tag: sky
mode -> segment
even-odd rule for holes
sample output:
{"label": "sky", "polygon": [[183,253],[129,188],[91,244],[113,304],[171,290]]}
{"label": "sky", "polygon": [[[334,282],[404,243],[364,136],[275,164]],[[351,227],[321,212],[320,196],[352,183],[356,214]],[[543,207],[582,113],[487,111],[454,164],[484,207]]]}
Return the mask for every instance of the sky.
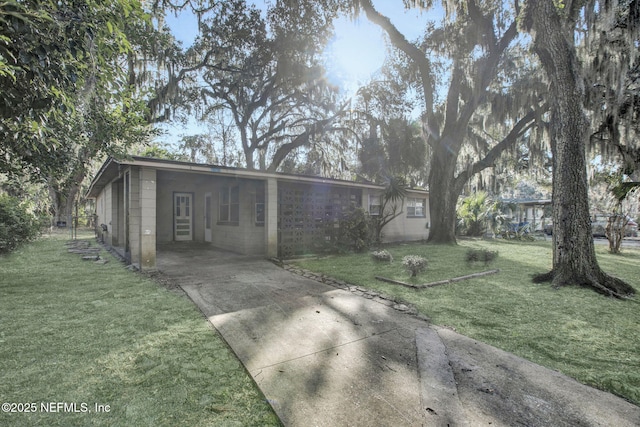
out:
{"label": "sky", "polygon": [[[351,95],[360,87],[367,83],[383,64],[386,54],[386,41],[381,29],[368,21],[363,13],[356,21],[346,17],[341,17],[334,23],[335,29],[335,35],[330,41],[324,53],[326,60],[327,76],[330,82],[339,86],[347,96]],[[374,0],[374,4],[380,13],[390,18],[392,22],[405,36],[409,40],[413,40],[420,36],[428,20],[442,17],[443,11],[437,8],[435,14],[428,15],[417,10],[405,10],[401,0]],[[183,14],[176,17],[170,14],[167,18],[167,23],[177,39],[183,42],[183,46],[189,46],[197,35],[197,21],[194,15],[188,14]],[[189,123],[186,128],[175,126],[169,128],[170,135],[160,138],[166,142],[178,139],[180,134],[187,134],[203,132],[194,130],[194,123]],[[257,0],[255,5],[264,10],[264,0]]]}
{"label": "sky", "polygon": [[[356,21],[346,17],[341,17],[335,23],[335,35],[325,50],[325,54],[327,58],[327,69],[330,78],[336,78],[346,91],[349,92],[367,82],[382,66],[386,55],[386,39],[384,33],[379,27],[372,23],[362,14]],[[413,40],[420,36],[424,29],[428,19],[434,15],[428,15],[417,10],[405,10],[401,1],[374,1],[376,8],[385,16],[389,17],[394,25],[403,33],[408,40]]]}

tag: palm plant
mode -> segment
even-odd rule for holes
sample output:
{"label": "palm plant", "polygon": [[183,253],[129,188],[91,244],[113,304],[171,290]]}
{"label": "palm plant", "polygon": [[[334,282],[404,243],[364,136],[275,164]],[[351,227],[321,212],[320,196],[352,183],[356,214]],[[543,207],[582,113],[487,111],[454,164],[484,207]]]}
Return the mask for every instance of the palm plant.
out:
{"label": "palm plant", "polygon": [[463,199],[458,208],[458,216],[468,236],[480,236],[484,233],[486,221],[496,209],[496,203],[491,202],[486,191],[479,191]]}
{"label": "palm plant", "polygon": [[371,217],[375,242],[378,243],[382,240],[382,229],[395,218],[403,213],[404,201],[407,194],[408,186],[403,178],[395,176],[385,177],[385,189],[381,198],[381,205],[379,215]]}

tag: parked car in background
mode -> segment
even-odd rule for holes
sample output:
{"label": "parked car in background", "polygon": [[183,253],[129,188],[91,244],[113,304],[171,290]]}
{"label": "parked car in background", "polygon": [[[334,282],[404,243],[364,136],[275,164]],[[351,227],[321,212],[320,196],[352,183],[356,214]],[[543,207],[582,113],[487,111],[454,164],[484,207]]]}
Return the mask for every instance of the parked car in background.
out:
{"label": "parked car in background", "polygon": [[[609,216],[597,214],[598,215],[594,215],[592,222],[592,233],[593,237],[606,237],[606,228],[608,224]],[[631,217],[627,216],[627,222],[625,228],[624,237],[638,237],[638,225]]]}
{"label": "parked car in background", "polygon": [[632,219],[630,219],[626,226],[625,233],[625,237],[638,237],[638,223]]}

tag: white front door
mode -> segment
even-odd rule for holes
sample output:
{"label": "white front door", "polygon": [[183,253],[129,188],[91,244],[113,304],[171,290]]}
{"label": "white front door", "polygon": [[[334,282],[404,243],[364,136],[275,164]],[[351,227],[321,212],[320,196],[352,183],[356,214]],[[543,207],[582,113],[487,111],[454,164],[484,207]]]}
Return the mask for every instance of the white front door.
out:
{"label": "white front door", "polygon": [[174,239],[177,241],[183,241],[192,240],[193,233],[192,232],[192,194],[188,193],[174,193]]}
{"label": "white front door", "polygon": [[205,232],[204,239],[207,243],[212,241],[212,193],[206,193],[204,203],[204,228]]}

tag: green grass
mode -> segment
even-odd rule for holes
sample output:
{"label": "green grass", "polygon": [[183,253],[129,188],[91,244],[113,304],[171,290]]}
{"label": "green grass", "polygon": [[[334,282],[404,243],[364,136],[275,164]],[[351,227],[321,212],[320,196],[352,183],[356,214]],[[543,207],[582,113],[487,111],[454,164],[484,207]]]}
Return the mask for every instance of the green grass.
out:
{"label": "green grass", "polygon": [[[560,371],[582,382],[624,397],[636,404],[640,404],[640,294],[631,300],[622,301],[606,297],[584,288],[570,287],[555,290],[548,284],[533,284],[531,278],[532,274],[545,272],[551,269],[551,247],[549,242],[525,242],[463,240],[456,246],[435,246],[420,244],[392,246],[387,248],[395,258],[392,264],[374,263],[368,254],[356,254],[298,261],[301,267],[384,293],[414,304],[421,313],[429,317],[434,324],[451,326],[461,333],[513,353],[544,366]],[[610,255],[604,246],[597,246],[598,260],[604,270],[627,281],[640,293],[640,250],[624,249],[622,255]],[[425,289],[416,290],[375,280],[375,275],[413,283],[427,283],[494,268],[501,269],[497,274]],[[428,270],[411,280],[401,266],[402,257],[409,254],[425,256],[429,263]],[[498,250],[498,259],[486,267],[480,263],[469,265],[464,261],[468,248]]]}
{"label": "green grass", "polygon": [[[163,287],[141,275],[127,271],[122,264],[103,252],[110,262],[104,265],[82,261],[79,255],[68,254],[63,243],[68,236],[53,236],[22,247],[12,255],[0,257],[0,402],[37,403],[37,413],[0,413],[0,426],[46,425],[51,426],[177,426],[251,426],[280,425],[279,421],[237,358],[186,297]],[[85,402],[92,411],[95,404],[110,405],[109,413],[42,413],[41,402],[76,403],[79,411]]]}

